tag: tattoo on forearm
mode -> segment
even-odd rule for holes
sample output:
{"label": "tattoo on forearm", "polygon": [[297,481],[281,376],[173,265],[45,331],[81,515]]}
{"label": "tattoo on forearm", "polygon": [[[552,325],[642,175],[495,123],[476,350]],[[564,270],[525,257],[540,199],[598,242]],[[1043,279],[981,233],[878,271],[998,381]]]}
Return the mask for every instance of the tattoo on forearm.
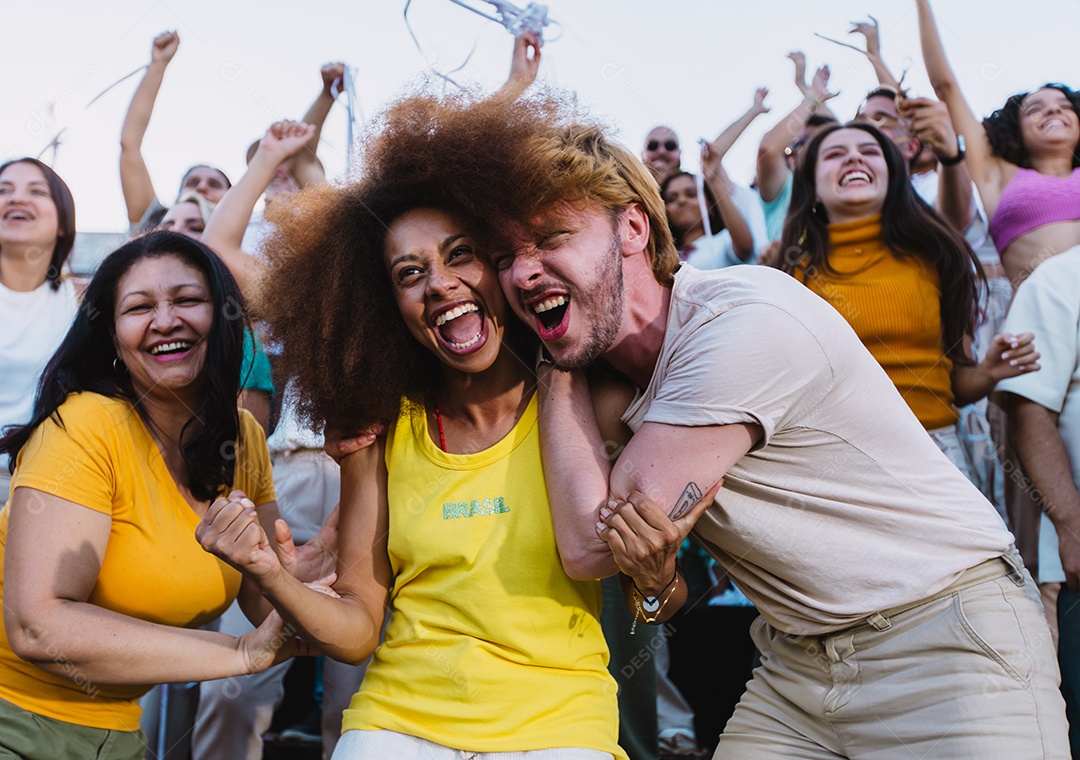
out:
{"label": "tattoo on forearm", "polygon": [[690,481],[686,486],[670,513],[670,517],[674,520],[678,519],[684,515],[703,497],[703,493],[696,483]]}

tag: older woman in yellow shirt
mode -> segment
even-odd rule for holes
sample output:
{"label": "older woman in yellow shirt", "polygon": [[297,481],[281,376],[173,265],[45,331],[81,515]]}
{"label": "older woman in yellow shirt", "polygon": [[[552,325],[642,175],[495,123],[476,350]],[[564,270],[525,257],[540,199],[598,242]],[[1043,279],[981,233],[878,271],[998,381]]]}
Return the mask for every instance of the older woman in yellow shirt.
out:
{"label": "older woman in yellow shirt", "polygon": [[[233,278],[208,248],[186,237],[162,231],[130,242],[106,258],[91,282],[75,322],[43,374],[32,421],[0,437],[0,451],[16,457],[10,501],[0,514],[3,571],[0,582],[5,624],[0,636],[0,756],[141,758],[146,746],[139,725],[138,698],[156,683],[222,678],[266,668],[292,651],[292,637],[235,570],[203,551],[194,538],[195,527],[214,499],[239,488],[249,495],[269,528],[277,513],[263,432],[248,412],[237,409],[244,322],[228,307],[241,301]],[[239,594],[253,617],[266,619],[259,629],[240,639],[196,628],[219,615]]]}

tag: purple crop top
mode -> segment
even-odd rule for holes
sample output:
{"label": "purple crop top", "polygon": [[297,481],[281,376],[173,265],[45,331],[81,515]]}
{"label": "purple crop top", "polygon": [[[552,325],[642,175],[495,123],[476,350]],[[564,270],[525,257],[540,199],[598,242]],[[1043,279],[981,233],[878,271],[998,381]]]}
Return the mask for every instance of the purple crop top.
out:
{"label": "purple crop top", "polygon": [[1020,168],[1003,191],[995,212],[989,224],[989,230],[999,253],[1003,253],[1016,238],[1038,227],[1055,222],[1080,220],[1080,168],[1074,169],[1070,176],[1062,178],[1041,174],[1032,169]]}

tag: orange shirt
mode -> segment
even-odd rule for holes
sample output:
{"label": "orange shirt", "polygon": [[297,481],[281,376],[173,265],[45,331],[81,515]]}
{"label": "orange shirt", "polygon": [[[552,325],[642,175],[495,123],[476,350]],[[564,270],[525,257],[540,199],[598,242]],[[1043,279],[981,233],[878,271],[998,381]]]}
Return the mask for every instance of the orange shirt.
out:
{"label": "orange shirt", "polygon": [[[39,425],[19,454],[11,488],[29,487],[110,515],[112,524],[109,540],[89,603],[152,623],[193,628],[217,618],[236,598],[241,578],[238,572],[201,548],[194,534],[200,518],[181,495],[143,421],[128,402],[87,392],[72,394],[59,408],[64,428],[51,419]],[[73,664],[66,676],[45,671],[15,656],[0,625],[0,698],[37,714],[88,727],[126,731],[139,730],[140,709],[137,701],[151,686],[96,684],[85,679]],[[258,506],[274,499],[269,456],[261,426],[244,410],[240,410],[241,444],[236,450],[234,487],[243,490]],[[6,543],[9,508],[0,509],[0,553]],[[0,602],[3,597],[3,572],[0,568]],[[115,667],[123,668],[121,657]]]}
{"label": "orange shirt", "polygon": [[938,275],[933,265],[918,257],[897,257],[886,248],[881,236],[880,215],[853,222],[829,225],[831,244],[829,263],[836,273],[796,270],[795,276],[832,305],[850,324],[862,342],[886,372],[920,422],[928,430],[954,425],[959,416],[953,404],[951,380],[952,362],[945,356],[940,311],[941,294]]}

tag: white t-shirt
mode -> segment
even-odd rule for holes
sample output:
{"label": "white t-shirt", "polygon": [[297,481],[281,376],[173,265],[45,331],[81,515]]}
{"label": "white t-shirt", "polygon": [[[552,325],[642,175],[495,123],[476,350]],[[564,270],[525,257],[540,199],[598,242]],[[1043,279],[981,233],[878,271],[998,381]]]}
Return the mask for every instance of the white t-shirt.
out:
{"label": "white t-shirt", "polygon": [[[278,420],[267,442],[271,454],[306,449],[322,450],[324,442],[323,435],[301,422],[298,414],[295,384],[289,382],[283,390],[282,401]],[[263,249],[265,243],[273,233],[274,226],[263,219],[263,209],[258,209],[253,212],[244,234],[241,245],[242,250],[265,260]],[[280,352],[280,347],[267,344],[264,348],[271,357]]]}
{"label": "white t-shirt", "polygon": [[[1041,263],[1018,288],[1002,328],[1006,333],[1033,332],[1040,356],[1041,370],[999,382],[997,390],[1016,394],[1059,414],[1058,429],[1066,449],[1075,483],[1080,487],[1080,247],[1074,247]],[[1052,522],[1044,512],[1041,517],[1039,533],[1038,574],[1040,583],[1065,582],[1065,577],[1059,553],[1058,538]]]}
{"label": "white t-shirt", "polygon": [[1005,552],[1014,541],[992,506],[938,449],[885,374],[839,312],[788,275],[767,267],[738,267],[707,273],[685,266],[676,274],[663,347],[649,385],[622,418],[636,432],[644,422],[691,426],[757,423],[764,431],[763,441],[730,469],[714,504],[698,522],[695,533],[771,625],[791,634],[817,635],[849,627],[875,612],[918,601],[948,587],[965,570]]}
{"label": "white t-shirt", "polygon": [[[38,382],[42,371],[59,346],[71,325],[78,308],[78,301],[73,281],[67,279],[54,291],[48,281],[33,291],[25,292],[13,291],[0,284],[0,390],[0,428],[30,422]],[[8,465],[7,457],[0,457],[0,466],[5,472]]]}
{"label": "white t-shirt", "polygon": [[692,243],[694,249],[685,260],[694,267],[702,270],[722,268],[742,264],[755,264],[761,251],[768,241],[764,211],[756,193],[746,188],[736,185],[732,194],[732,199],[747,223],[753,239],[754,249],[745,262],[739,259],[734,250],[730,232],[726,228],[713,236],[699,238]]}

